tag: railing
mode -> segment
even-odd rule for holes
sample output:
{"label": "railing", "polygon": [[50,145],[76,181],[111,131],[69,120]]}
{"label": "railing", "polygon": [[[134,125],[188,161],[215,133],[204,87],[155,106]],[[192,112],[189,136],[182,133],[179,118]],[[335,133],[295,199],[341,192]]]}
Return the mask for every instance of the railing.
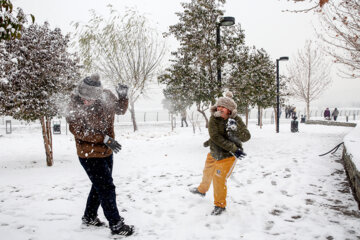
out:
{"label": "railing", "polygon": [[[135,115],[136,122],[141,125],[142,124],[158,124],[169,123],[170,125],[171,119],[171,115],[166,111],[138,111]],[[41,125],[39,121],[29,123],[25,121],[16,120],[10,117],[0,117],[0,129],[6,129],[6,121],[11,120],[11,124],[13,129],[30,127],[37,127]],[[354,109],[339,109],[338,121],[355,121],[359,119],[360,109]],[[115,120],[115,125],[131,125],[132,123],[130,112],[129,111],[124,115],[116,115]],[[275,115],[273,109],[266,109],[262,111],[263,123],[266,124],[270,123],[270,124],[274,123]],[[318,119],[323,119],[324,110],[312,109],[310,112],[310,118],[315,120]],[[249,113],[249,121],[257,123],[258,113],[257,109],[252,109]],[[188,110],[188,116],[192,116],[192,112],[194,112],[194,119],[199,119],[202,121],[203,118],[201,114],[196,111]],[[67,130],[65,118],[54,118],[53,121],[60,121],[61,127],[64,132],[66,128]],[[295,112],[300,120],[301,115],[305,115],[305,110]],[[175,121],[180,122],[180,114],[176,115],[173,115]],[[279,120],[285,120],[285,113],[283,109]]]}

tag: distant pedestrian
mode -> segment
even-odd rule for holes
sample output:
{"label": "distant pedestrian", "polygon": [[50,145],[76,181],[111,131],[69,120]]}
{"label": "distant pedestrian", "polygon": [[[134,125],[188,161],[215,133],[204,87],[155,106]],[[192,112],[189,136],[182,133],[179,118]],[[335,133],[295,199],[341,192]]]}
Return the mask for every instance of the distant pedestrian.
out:
{"label": "distant pedestrian", "polygon": [[325,112],[324,110],[324,118],[327,120],[331,120],[330,116],[330,112],[329,108],[326,108]]}
{"label": "distant pedestrian", "polygon": [[290,114],[289,113],[289,106],[286,106],[285,109],[285,117],[286,119],[289,118]]}
{"label": "distant pedestrian", "polygon": [[71,133],[74,135],[78,157],[92,184],[88,197],[82,221],[84,225],[100,227],[106,225],[97,216],[98,209],[101,204],[105,216],[109,223],[110,230],[113,235],[123,235],[128,236],[133,233],[135,227],[124,224],[124,218],[120,217],[116,202],[116,198],[115,187],[112,176],[113,162],[113,152],[117,153],[121,149],[121,145],[115,140],[114,127],[114,122],[115,114],[125,114],[128,107],[128,100],[127,95],[128,87],[125,85],[119,85],[116,89],[118,94],[118,98],[110,91],[103,88],[98,74],[94,74],[90,77],[87,77],[79,82],[77,88],[71,97],[67,119]]}
{"label": "distant pedestrian", "polygon": [[295,113],[296,116],[296,108],[290,105],[288,107],[288,118],[293,118]]}
{"label": "distant pedestrian", "polygon": [[[199,186],[189,190],[194,194],[204,196],[209,189],[212,181],[213,182],[214,194],[214,203],[215,207],[211,213],[213,215],[220,215],[226,208],[226,204],[227,188],[226,184],[228,178],[232,172],[236,162],[236,158],[241,158],[245,156],[241,142],[245,142],[249,140],[251,135],[242,120],[237,114],[237,106],[232,97],[232,93],[228,92],[225,97],[221,97],[217,100],[216,104],[210,108],[211,114],[208,131],[209,131],[210,139],[204,143],[205,147],[210,146],[210,153],[208,153],[204,167],[202,180]],[[228,135],[227,127],[232,130],[232,136]]]}
{"label": "distant pedestrian", "polygon": [[332,113],[333,114],[331,114],[334,120],[335,121],[336,121],[339,114],[339,112],[337,108],[335,108]]}
{"label": "distant pedestrian", "polygon": [[185,126],[184,125],[183,123],[187,124],[186,125],[187,128],[188,126],[188,124],[186,118],[187,120],[187,113],[185,109],[184,108],[181,112],[181,127]]}
{"label": "distant pedestrian", "polygon": [[291,114],[292,119],[298,118],[297,117],[296,107],[292,107]]}

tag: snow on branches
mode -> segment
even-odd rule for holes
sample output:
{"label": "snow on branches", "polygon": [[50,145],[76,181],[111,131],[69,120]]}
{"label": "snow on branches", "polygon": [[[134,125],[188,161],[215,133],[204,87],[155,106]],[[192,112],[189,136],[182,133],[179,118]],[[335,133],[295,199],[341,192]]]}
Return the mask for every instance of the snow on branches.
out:
{"label": "snow on branches", "polygon": [[18,119],[33,121],[43,116],[54,117],[58,112],[58,108],[54,99],[60,94],[65,94],[70,92],[75,85],[75,81],[79,78],[78,71],[78,61],[75,56],[67,52],[67,48],[69,40],[69,36],[64,37],[59,29],[50,30],[48,22],[41,26],[37,25],[32,25],[24,29],[22,37],[11,41],[4,41],[0,43],[0,86],[1,90],[0,101],[0,108],[2,115],[8,115]]}
{"label": "snow on branches", "polygon": [[[26,16],[22,10],[22,9],[18,8],[16,13],[13,10],[13,5],[10,0],[0,0],[0,40],[8,40],[18,38],[22,37],[21,36],[22,31],[24,27],[23,24],[27,22]],[[30,14],[33,24],[35,20],[35,19],[33,15]],[[18,15],[14,16],[14,14],[15,13]]]}

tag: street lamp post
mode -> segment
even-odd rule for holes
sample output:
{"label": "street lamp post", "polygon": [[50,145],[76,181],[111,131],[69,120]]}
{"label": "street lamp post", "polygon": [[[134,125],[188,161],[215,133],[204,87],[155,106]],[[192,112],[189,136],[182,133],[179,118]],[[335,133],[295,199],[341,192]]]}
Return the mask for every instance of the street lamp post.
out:
{"label": "street lamp post", "polygon": [[[216,45],[218,52],[219,54],[220,52],[220,27],[223,26],[231,26],[235,24],[235,18],[233,17],[229,17],[229,16],[227,17],[221,17],[219,22],[216,25]],[[217,61],[217,78],[219,86],[220,90],[221,88],[221,67],[218,59]]]}
{"label": "street lamp post", "polygon": [[276,106],[277,110],[276,129],[276,133],[279,133],[279,128],[280,110],[280,105],[279,88],[280,88],[279,83],[279,61],[285,61],[289,60],[289,57],[281,57],[278,59],[276,59],[276,71],[277,89],[277,99]]}

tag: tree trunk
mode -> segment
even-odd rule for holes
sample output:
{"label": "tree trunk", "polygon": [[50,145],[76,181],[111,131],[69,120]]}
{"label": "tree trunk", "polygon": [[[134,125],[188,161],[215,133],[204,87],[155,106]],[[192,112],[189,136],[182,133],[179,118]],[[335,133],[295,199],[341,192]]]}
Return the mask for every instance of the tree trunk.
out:
{"label": "tree trunk", "polygon": [[246,121],[246,127],[248,127],[249,113],[249,109],[247,105],[245,113]]}
{"label": "tree trunk", "polygon": [[263,123],[263,110],[260,106],[259,109],[259,119],[260,119],[259,123],[260,129],[262,129]]}
{"label": "tree trunk", "polygon": [[191,121],[193,129],[193,133],[195,134],[196,130],[196,125],[195,127],[196,123],[194,117],[194,112],[192,112],[191,117]]}
{"label": "tree trunk", "polygon": [[306,116],[307,114],[306,119],[308,119],[309,121],[310,117],[310,101],[306,101]]}
{"label": "tree trunk", "polygon": [[[274,114],[275,116],[274,116],[274,119],[275,119],[275,129],[277,127],[277,108],[276,107],[274,107]],[[279,127],[280,128],[280,126]],[[276,129],[275,130],[276,130]]]}
{"label": "tree trunk", "polygon": [[51,119],[48,117],[44,117],[46,116],[42,117],[41,116],[40,120],[42,128],[42,132],[43,136],[44,144],[45,149],[47,166],[52,166],[53,164],[53,159],[52,140],[51,123]]}
{"label": "tree trunk", "polygon": [[137,124],[136,122],[135,113],[134,102],[130,101],[130,110],[131,118],[133,125],[134,132],[138,130]]}
{"label": "tree trunk", "polygon": [[170,118],[171,122],[171,131],[175,130],[174,129],[174,117],[172,113],[170,115],[171,120]]}
{"label": "tree trunk", "polygon": [[311,84],[312,76],[311,78],[312,64],[310,60],[309,62],[309,66],[308,64],[309,70],[308,75],[307,88],[307,92],[306,103],[307,113],[306,112],[307,116],[308,114],[307,119],[310,119],[310,112],[309,108],[310,104],[310,100],[311,96],[310,97]]}
{"label": "tree trunk", "polygon": [[198,107],[197,111],[201,113],[205,119],[206,122],[205,127],[208,128],[209,122],[209,121],[206,115],[205,111],[202,110]]}

